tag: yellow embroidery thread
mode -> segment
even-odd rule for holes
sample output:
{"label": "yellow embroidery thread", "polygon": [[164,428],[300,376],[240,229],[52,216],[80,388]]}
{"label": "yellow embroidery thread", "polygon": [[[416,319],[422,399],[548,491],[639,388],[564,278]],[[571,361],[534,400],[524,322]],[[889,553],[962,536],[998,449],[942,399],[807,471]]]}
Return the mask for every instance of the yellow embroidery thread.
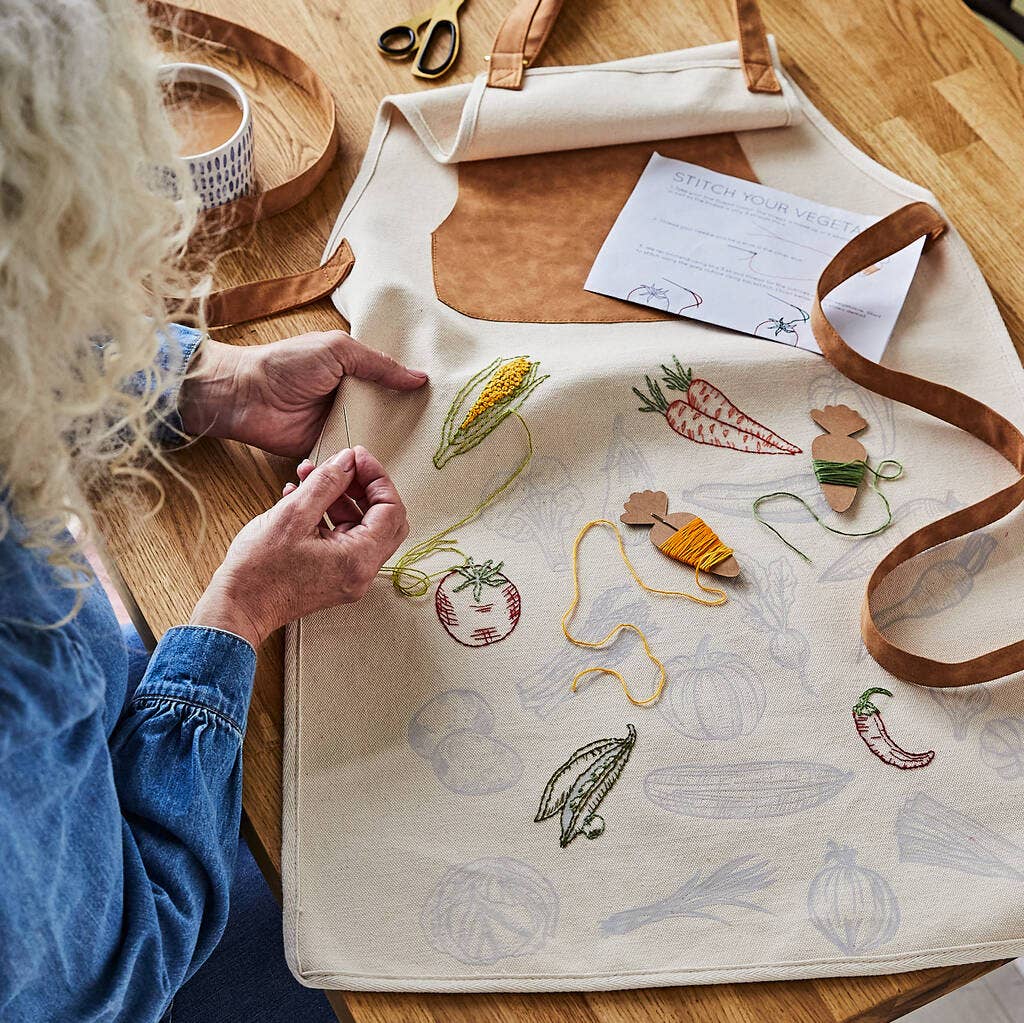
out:
{"label": "yellow embroidery thread", "polygon": [[706,587],[701,582],[698,574],[702,571],[707,572],[730,557],[735,551],[723,544],[719,538],[701,518],[695,517],[685,526],[674,533],[657,548],[673,559],[694,567],[696,585],[706,592],[721,593],[724,591]]}
{"label": "yellow embroidery thread", "polygon": [[[616,537],[621,558],[636,583],[647,593],[684,598],[707,607],[722,606],[728,599],[724,591],[704,586],[699,579],[701,564],[695,564],[697,583],[704,592],[717,595],[713,600],[682,591],[674,591],[651,587],[643,581],[628,557],[620,530],[614,522],[606,519],[596,519],[585,524],[576,537],[572,552],[572,565],[574,592],[573,598],[561,621],[562,630],[567,640],[575,646],[590,649],[605,649],[622,631],[632,631],[638,636],[648,659],[657,667],[660,677],[655,693],[642,700],[633,696],[623,675],[614,669],[606,666],[594,666],[578,672],[572,679],[571,688],[575,693],[580,679],[592,673],[611,675],[618,680],[628,700],[636,706],[645,706],[657,701],[666,685],[666,672],[664,664],[655,656],[642,629],[634,624],[621,622],[612,628],[602,639],[595,641],[582,640],[571,633],[570,624],[577,611],[580,600],[579,567],[579,549],[583,539],[590,530],[599,526],[611,528]],[[732,553],[731,551],[719,558],[717,548],[711,547],[703,552],[704,561],[715,555],[711,564],[718,564]],[[697,548],[695,539],[680,546],[683,551],[690,553]],[[702,541],[699,549],[706,547]],[[695,529],[693,535],[700,535]]]}
{"label": "yellow embroidery thread", "polygon": [[525,357],[520,356],[500,367],[488,382],[476,401],[461,423],[460,430],[466,430],[482,413],[515,394],[524,381],[531,367],[530,361]]}

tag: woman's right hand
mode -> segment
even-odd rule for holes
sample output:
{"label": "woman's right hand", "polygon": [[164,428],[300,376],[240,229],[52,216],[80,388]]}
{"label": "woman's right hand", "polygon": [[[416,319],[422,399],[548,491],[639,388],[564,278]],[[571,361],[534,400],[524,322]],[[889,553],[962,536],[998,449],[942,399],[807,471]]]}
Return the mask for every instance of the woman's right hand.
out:
{"label": "woman's right hand", "polygon": [[[363,447],[344,450],[323,464],[302,474],[302,485],[285,487],[285,496],[240,531],[195,609],[189,624],[219,628],[239,635],[258,648],[272,631],[311,612],[359,600],[409,533],[406,511],[395,487],[378,460]],[[325,513],[336,527],[332,531],[323,522]]]}

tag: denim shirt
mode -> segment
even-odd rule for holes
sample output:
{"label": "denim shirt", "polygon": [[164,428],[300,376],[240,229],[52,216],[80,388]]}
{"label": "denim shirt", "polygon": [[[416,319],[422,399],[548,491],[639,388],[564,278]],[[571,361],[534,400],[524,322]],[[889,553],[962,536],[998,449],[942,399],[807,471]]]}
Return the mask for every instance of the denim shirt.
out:
{"label": "denim shirt", "polygon": [[[23,547],[17,522],[0,544],[0,1022],[158,1021],[176,991],[210,954],[225,926],[241,808],[241,749],[255,667],[253,647],[235,635],[214,629],[187,626],[170,629],[161,640],[138,687],[129,693],[127,648],[110,603],[100,586],[92,585],[78,614],[68,624],[48,629],[68,612],[75,599],[41,552]],[[187,360],[199,338],[183,329],[177,337]]]}

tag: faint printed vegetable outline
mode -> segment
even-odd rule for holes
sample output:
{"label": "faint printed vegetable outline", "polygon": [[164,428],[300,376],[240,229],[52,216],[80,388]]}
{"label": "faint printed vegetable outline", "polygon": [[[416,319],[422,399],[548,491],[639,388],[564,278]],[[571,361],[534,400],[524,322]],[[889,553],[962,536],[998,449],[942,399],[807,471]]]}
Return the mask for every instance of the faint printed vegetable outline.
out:
{"label": "faint printed vegetable outline", "polygon": [[826,938],[847,955],[862,955],[891,941],[900,927],[901,915],[896,895],[887,880],[878,873],[856,863],[856,849],[829,841],[826,845],[824,864],[811,882],[807,899],[808,914],[813,924]]}
{"label": "faint printed vegetable outline", "polygon": [[678,656],[666,662],[666,668],[673,682],[657,705],[658,711],[671,727],[688,738],[722,741],[730,740],[752,733],[762,719],[766,703],[765,688],[754,668],[737,655],[711,647],[711,634],[706,634],[700,641],[692,657]]}
{"label": "faint printed vegetable outline", "polygon": [[[789,319],[769,317],[757,325],[752,332],[757,336],[768,338],[772,340],[780,340],[783,334],[787,337],[781,342],[795,347],[799,344],[800,336],[797,327],[808,323],[810,319],[809,313],[800,307],[770,294],[773,300],[789,307],[797,312],[797,317]],[[791,334],[792,340],[788,339]]]}
{"label": "faint printed vegetable outline", "polygon": [[991,694],[983,684],[959,688],[928,688],[927,692],[931,698],[942,710],[952,724],[953,738],[961,742],[966,736],[968,727],[974,718],[985,711],[991,702]]}
{"label": "faint printed vegetable outline", "polygon": [[1005,780],[1014,781],[1024,778],[1024,719],[1017,717],[990,720],[982,731],[979,740],[980,755],[983,762]]}
{"label": "faint printed vegetable outline", "polygon": [[571,469],[559,459],[544,456],[534,459],[528,472],[524,473],[509,492],[509,499],[489,512],[482,523],[505,541],[535,545],[541,552],[548,567],[553,571],[561,573],[569,571],[569,551],[573,535],[572,530],[585,503],[584,495],[574,481]]}
{"label": "faint printed vegetable outline", "polygon": [[517,783],[523,774],[524,765],[517,752],[509,745],[493,737],[494,715],[489,702],[476,690],[452,689],[441,693],[427,701],[410,719],[408,737],[411,749],[430,763],[439,781],[452,792],[464,795],[480,795],[504,790]]}
{"label": "faint printed vegetable outline", "polygon": [[879,759],[889,765],[905,770],[917,769],[928,765],[934,760],[935,752],[910,753],[892,740],[887,731],[879,709],[871,699],[876,695],[893,696],[892,691],[879,687],[871,687],[862,694],[853,708],[853,717],[856,729],[868,749]]}
{"label": "faint printed vegetable outline", "polygon": [[[849,549],[823,569],[818,578],[820,582],[833,583],[866,578],[893,544],[891,533],[868,537],[853,541]],[[919,526],[935,518],[959,509],[962,505],[950,491],[944,500],[927,497],[911,499],[896,509],[894,530],[907,535]]]}
{"label": "faint printed vegetable outline", "polygon": [[[769,481],[746,483],[734,483],[712,482],[700,484],[687,491],[682,492],[682,503],[687,507],[695,505],[700,508],[743,519],[750,519],[752,500],[765,493],[767,486],[799,494],[813,504],[817,502],[824,507],[815,477],[805,471]],[[775,521],[796,523],[814,521],[807,511],[795,502],[787,502],[779,506]]]}
{"label": "faint printed vegetable outline", "polygon": [[792,815],[816,808],[834,798],[852,779],[853,775],[831,765],[798,761],[770,761],[727,764],[689,763],[657,769],[648,774],[644,783],[645,794],[654,805],[679,815],[704,819],[763,819]]}
{"label": "faint printed vegetable outline", "polygon": [[478,565],[469,557],[464,564],[453,569],[439,581],[435,595],[435,609],[445,631],[460,644],[469,647],[485,646],[507,638],[515,629],[521,614],[521,597],[518,589],[503,572],[504,562],[493,563],[490,559]]}
{"label": "faint printed vegetable outline", "polygon": [[[568,644],[559,644],[558,652],[538,668],[517,681],[520,699],[525,709],[545,718],[557,707],[572,697],[568,682],[585,664],[584,652]],[[650,639],[658,634],[659,626],[647,603],[640,596],[635,586],[627,583],[601,593],[595,598],[584,619],[589,633],[602,634],[618,621],[632,621],[642,628]],[[622,644],[608,648],[606,664],[613,667],[620,667],[629,657],[629,645]]]}
{"label": "faint printed vegetable outline", "polygon": [[776,868],[770,861],[748,854],[729,861],[712,871],[696,871],[684,885],[662,900],[616,913],[601,922],[599,930],[606,935],[623,935],[650,924],[677,917],[686,918],[699,918],[729,926],[731,921],[710,911],[727,908],[744,909],[772,916],[774,912],[749,900],[750,896],[770,886],[775,879]]}
{"label": "faint printed vegetable outline", "polygon": [[559,907],[558,894],[548,879],[526,863],[507,857],[488,857],[452,867],[444,874],[424,905],[420,917],[421,926],[428,941],[437,951],[470,965],[488,965],[510,958],[531,955],[541,950],[556,932]]}
{"label": "faint printed vegetable outline", "polygon": [[[453,400],[442,428],[441,441],[433,459],[435,467],[440,469],[450,460],[471,450],[479,444],[510,415],[517,411],[531,394],[548,376],[539,376],[539,363],[523,355],[507,358],[498,358],[469,379]],[[476,398],[468,411],[463,412],[468,401],[476,392]]]}
{"label": "faint printed vegetable outline", "polygon": [[875,617],[877,627],[883,631],[902,621],[932,617],[961,603],[973,590],[974,578],[984,567],[998,543],[993,537],[985,533],[977,533],[966,538],[954,554],[931,562],[921,573],[910,591],[900,600],[879,612]]}
{"label": "faint printed vegetable outline", "polygon": [[645,377],[648,394],[633,386],[633,393],[643,402],[638,410],[664,415],[670,427],[683,437],[697,443],[755,454],[796,455],[801,450],[740,410],[723,392],[708,381],[693,377],[691,369],[684,369],[677,357],[673,356],[673,367],[662,364],[663,382],[668,390],[682,393],[684,397],[669,402],[658,382],[649,375]]}
{"label": "faint printed vegetable outline", "polygon": [[806,671],[812,649],[804,633],[789,626],[789,616],[796,598],[797,575],[789,561],[783,557],[772,561],[766,569],[754,559],[744,556],[744,571],[749,584],[734,588],[733,599],[743,608],[746,624],[769,636],[769,655],[776,664],[794,673],[808,692],[817,692]]}
{"label": "faint printed vegetable outline", "polygon": [[[654,474],[639,444],[625,431],[625,418],[622,413],[617,413],[613,418],[611,435],[603,467],[605,478],[605,492],[601,517],[607,518],[617,514],[621,504],[621,494],[654,487]],[[645,537],[628,534],[626,540],[635,543],[642,542]]]}
{"label": "faint printed vegetable outline", "polygon": [[[967,537],[961,542],[953,542],[938,550],[921,555],[926,564],[908,593],[893,604],[878,611],[875,615],[875,625],[884,633],[900,622],[933,617],[960,604],[972,592],[975,576],[982,571],[998,543],[993,537],[980,531]],[[858,651],[858,661],[867,656],[865,647],[861,645]]]}
{"label": "faint printed vegetable outline", "polygon": [[895,823],[895,832],[901,861],[944,867],[979,876],[1007,879],[1024,882],[1024,850],[973,818],[938,801],[923,792],[909,798],[900,810]]}
{"label": "faint printed vegetable outline", "polygon": [[565,848],[582,833],[588,840],[598,838],[605,831],[605,820],[597,814],[597,810],[620,776],[635,745],[636,731],[632,724],[627,724],[626,738],[599,740],[577,750],[554,772],[543,792],[534,822],[541,822],[556,815],[560,816],[560,847]]}

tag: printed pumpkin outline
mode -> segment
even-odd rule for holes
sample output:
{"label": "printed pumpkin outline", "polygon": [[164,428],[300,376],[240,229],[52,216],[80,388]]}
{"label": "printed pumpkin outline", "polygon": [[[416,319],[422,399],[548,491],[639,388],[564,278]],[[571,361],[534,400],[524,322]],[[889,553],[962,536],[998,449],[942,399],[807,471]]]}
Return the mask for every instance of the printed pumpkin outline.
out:
{"label": "printed pumpkin outline", "polygon": [[564,849],[576,838],[583,834],[589,841],[598,837],[605,831],[605,821],[597,811],[625,768],[636,741],[637,734],[633,724],[627,724],[627,737],[598,740],[576,750],[552,775],[545,788],[534,821],[541,822],[558,815],[560,819],[560,847]]}
{"label": "printed pumpkin outline", "polygon": [[665,662],[673,681],[657,708],[666,723],[682,736],[696,740],[731,741],[754,732],[763,718],[767,701],[765,685],[755,668],[739,655],[714,646],[712,634],[707,632],[701,639],[692,655],[678,655]]}
{"label": "printed pumpkin outline", "polygon": [[662,900],[616,913],[601,922],[599,928],[604,936],[628,934],[641,927],[676,918],[700,919],[728,926],[731,921],[717,914],[725,907],[775,916],[774,911],[751,901],[752,897],[772,885],[776,878],[777,867],[768,860],[753,854],[747,854],[730,860],[715,869],[698,870],[676,891]]}
{"label": "printed pumpkin outline", "polygon": [[662,364],[664,386],[669,390],[681,393],[683,397],[669,401],[658,382],[649,375],[645,376],[648,394],[633,386],[632,391],[643,402],[637,411],[663,414],[669,426],[684,438],[697,443],[759,455],[793,455],[801,453],[800,449],[742,411],[718,388],[706,380],[694,377],[692,368],[683,369],[678,357],[673,356],[673,367]]}
{"label": "printed pumpkin outline", "polygon": [[420,914],[420,925],[426,940],[438,952],[469,965],[490,965],[505,959],[531,955],[540,951],[555,934],[559,913],[558,892],[546,877],[530,865],[509,857],[486,857],[448,868],[428,897]]}
{"label": "printed pumpkin outline", "polygon": [[773,300],[787,306],[796,311],[797,316],[787,319],[781,316],[776,318],[768,317],[757,325],[752,332],[756,336],[794,347],[798,346],[801,339],[798,328],[807,324],[811,320],[808,311],[785,300],[769,295]]}
{"label": "printed pumpkin outline", "polygon": [[450,570],[438,583],[435,593],[435,611],[445,631],[461,645],[473,648],[484,647],[505,639],[515,630],[521,615],[521,599],[519,590],[504,573],[504,561],[496,563],[490,560],[478,564],[468,557],[465,563]]}
{"label": "printed pumpkin outline", "polygon": [[857,864],[858,850],[828,840],[823,859],[823,864],[809,886],[807,900],[808,917],[820,933],[846,955],[860,956],[889,943],[895,936],[901,924],[901,913],[897,898],[890,884],[880,873]]}
{"label": "printed pumpkin outline", "polygon": [[872,697],[882,695],[892,698],[892,692],[882,687],[871,687],[862,694],[853,708],[853,718],[857,732],[871,753],[884,763],[902,770],[912,770],[927,766],[935,759],[935,750],[918,753],[909,752],[895,742],[889,735],[878,707],[873,701]]}

